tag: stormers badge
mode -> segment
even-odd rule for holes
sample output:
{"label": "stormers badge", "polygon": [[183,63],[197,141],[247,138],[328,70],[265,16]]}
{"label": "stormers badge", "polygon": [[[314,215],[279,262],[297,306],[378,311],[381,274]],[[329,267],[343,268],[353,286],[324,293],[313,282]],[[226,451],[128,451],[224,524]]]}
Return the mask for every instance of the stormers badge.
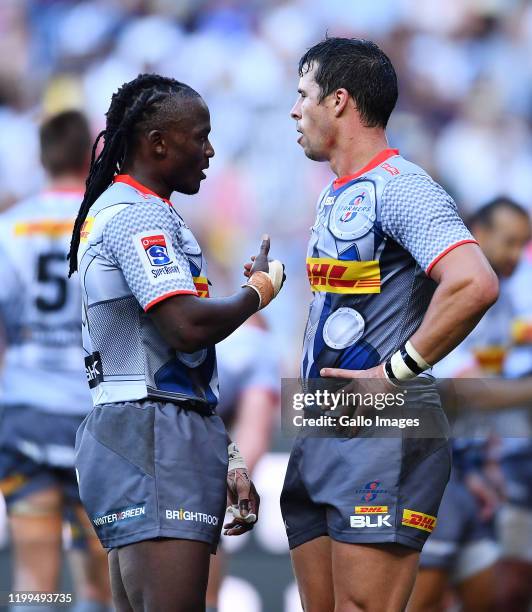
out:
{"label": "stormers badge", "polygon": [[373,226],[376,218],[374,192],[373,188],[370,184],[364,183],[362,184],[356,184],[348,188],[341,194],[337,197],[330,215],[329,224],[329,228],[333,235],[338,238],[344,240],[350,240],[360,238],[369,232]]}

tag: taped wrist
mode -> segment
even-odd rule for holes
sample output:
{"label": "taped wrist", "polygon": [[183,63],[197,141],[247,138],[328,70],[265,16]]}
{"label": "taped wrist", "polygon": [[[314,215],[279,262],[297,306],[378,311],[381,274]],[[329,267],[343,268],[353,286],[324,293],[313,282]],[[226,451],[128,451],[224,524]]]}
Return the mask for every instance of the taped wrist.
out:
{"label": "taped wrist", "polygon": [[282,264],[279,260],[275,260],[268,263],[269,268],[269,272],[260,271],[254,272],[250,277],[247,283],[241,286],[251,288],[259,295],[259,305],[258,310],[262,309],[270,303],[279,292],[283,281],[284,269]]}
{"label": "taped wrist", "polygon": [[243,469],[247,471],[247,466],[245,461],[238,448],[234,442],[231,442],[228,446],[228,456],[229,460],[228,467],[228,471],[236,469]]}
{"label": "taped wrist", "polygon": [[413,346],[411,342],[407,341],[403,347],[394,353],[391,357],[384,365],[384,371],[387,377],[391,382],[396,381],[412,379],[431,367],[431,366],[419,353]]}

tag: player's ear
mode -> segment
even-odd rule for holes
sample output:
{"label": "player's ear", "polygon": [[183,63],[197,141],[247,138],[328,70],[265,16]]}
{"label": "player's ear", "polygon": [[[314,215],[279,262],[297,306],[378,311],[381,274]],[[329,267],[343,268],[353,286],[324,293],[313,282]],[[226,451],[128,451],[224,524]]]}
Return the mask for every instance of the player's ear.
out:
{"label": "player's ear", "polygon": [[350,95],[348,91],[344,88],[339,88],[333,93],[334,99],[334,108],[335,116],[338,117],[343,113],[349,102]]}
{"label": "player's ear", "polygon": [[164,136],[162,131],[158,130],[150,130],[147,135],[148,141],[150,144],[152,150],[157,157],[165,157],[167,151],[167,147]]}

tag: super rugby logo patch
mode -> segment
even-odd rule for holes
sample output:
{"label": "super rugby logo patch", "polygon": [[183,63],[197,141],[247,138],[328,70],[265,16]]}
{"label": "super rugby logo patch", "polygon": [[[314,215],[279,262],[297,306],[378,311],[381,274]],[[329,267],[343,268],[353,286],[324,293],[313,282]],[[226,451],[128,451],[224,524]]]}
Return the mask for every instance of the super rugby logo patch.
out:
{"label": "super rugby logo patch", "polygon": [[156,284],[168,278],[175,278],[181,274],[179,265],[169,237],[165,232],[155,230],[150,232],[143,232],[132,237],[134,244],[142,263],[144,269],[151,284]]}
{"label": "super rugby logo patch", "polygon": [[169,256],[165,237],[162,233],[154,236],[149,236],[142,238],[141,242],[147,256],[152,266],[163,266],[172,263],[172,261]]}

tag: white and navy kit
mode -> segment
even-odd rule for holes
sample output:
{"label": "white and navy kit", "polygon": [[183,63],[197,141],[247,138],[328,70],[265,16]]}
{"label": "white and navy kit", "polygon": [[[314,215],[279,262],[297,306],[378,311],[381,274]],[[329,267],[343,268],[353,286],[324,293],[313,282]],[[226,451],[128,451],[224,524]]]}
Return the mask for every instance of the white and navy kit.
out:
{"label": "white and navy kit", "polygon": [[[379,154],[359,172],[333,181],[320,196],[307,254],[307,272],[313,295],[304,341],[301,376],[309,383],[318,378],[322,367],[364,370],[382,363],[404,344],[419,327],[436,287],[430,276],[432,268],[444,255],[457,246],[475,241],[459,216],[454,201],[425,171],[401,157],[397,150],[387,149]],[[337,540],[356,543],[397,542],[419,550],[434,526],[436,513],[449,475],[450,464],[448,441],[444,438],[402,440],[396,439],[367,439],[301,438],[296,440],[288,468],[282,498],[282,508],[291,548],[326,533]],[[416,393],[425,405],[442,412],[429,374],[420,379]]]}
{"label": "white and navy kit", "polygon": [[213,346],[191,353],[176,352],[161,336],[148,313],[155,304],[177,295],[209,296],[206,266],[201,250],[192,233],[169,201],[158,196],[128,175],[119,175],[90,209],[82,230],[78,256],[83,304],[83,342],[87,375],[95,407],[78,432],[76,466],[79,472],[81,498],[104,547],[112,547],[158,537],[172,537],[201,540],[215,545],[219,538],[225,502],[227,462],[227,437],[222,421],[214,412],[218,397],[215,350]]}
{"label": "white and navy kit", "polygon": [[186,294],[208,296],[208,286],[206,265],[199,246],[190,230],[170,203],[148,192],[129,177],[119,176],[91,208],[83,229],[79,253],[79,272],[82,286],[83,306],[83,340],[87,373],[95,405],[113,402],[155,398],[170,401],[194,401],[205,405],[206,409],[216,406],[218,395],[214,346],[192,354],[177,352],[164,341],[146,312],[157,303],[173,295]]}
{"label": "white and navy kit", "polygon": [[77,499],[77,487],[73,468],[75,431],[92,406],[84,372],[81,339],[80,287],[76,279],[68,279],[67,257],[73,225],[83,193],[73,190],[48,190],[11,208],[0,216],[0,318],[7,337],[7,345],[0,380],[0,402],[3,412],[0,429],[0,488],[9,503],[32,492],[59,484],[68,496]]}

